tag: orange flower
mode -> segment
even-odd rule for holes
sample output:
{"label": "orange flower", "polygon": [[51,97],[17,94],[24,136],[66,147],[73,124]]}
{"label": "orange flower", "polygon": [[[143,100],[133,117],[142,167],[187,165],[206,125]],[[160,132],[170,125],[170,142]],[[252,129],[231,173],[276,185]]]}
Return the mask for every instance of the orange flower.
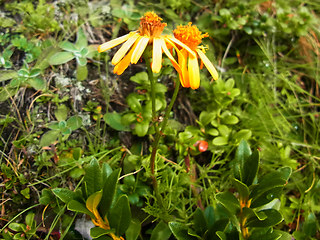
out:
{"label": "orange flower", "polygon": [[128,34],[105,43],[98,47],[98,52],[103,52],[123,43],[124,43],[116,53],[112,60],[112,64],[115,65],[114,72],[119,75],[123,73],[126,68],[131,64],[136,64],[139,60],[148,45],[153,45],[152,58],[152,64],[151,68],[154,73],[158,73],[162,66],[162,54],[164,51],[181,77],[182,72],[180,67],[168,49],[167,44],[176,48],[175,43],[182,49],[185,49],[190,55],[195,57],[194,52],[187,46],[172,36],[166,35],[161,35],[166,24],[161,22],[163,20],[158,15],[153,12],[148,12],[141,18],[139,31],[133,31]]}
{"label": "orange flower", "polygon": [[184,26],[179,26],[173,31],[175,38],[179,40],[183,43],[190,47],[194,54],[191,54],[183,48],[179,49],[178,56],[178,61],[182,71],[182,73],[180,76],[180,80],[183,87],[190,87],[193,89],[197,89],[200,84],[200,75],[198,61],[198,57],[199,57],[210,73],[214,80],[218,80],[218,74],[215,68],[208,58],[206,57],[205,52],[205,48],[199,45],[204,37],[208,37],[208,34],[202,34],[196,26],[191,26],[192,23],[188,23],[188,25]]}

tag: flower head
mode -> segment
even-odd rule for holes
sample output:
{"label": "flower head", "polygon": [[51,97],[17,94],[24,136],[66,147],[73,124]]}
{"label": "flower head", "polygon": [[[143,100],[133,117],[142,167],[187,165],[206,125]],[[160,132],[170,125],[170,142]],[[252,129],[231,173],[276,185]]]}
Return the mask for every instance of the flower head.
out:
{"label": "flower head", "polygon": [[148,45],[152,45],[152,65],[151,67],[153,72],[158,73],[162,66],[162,53],[165,53],[171,61],[181,77],[182,72],[180,67],[168,49],[167,44],[176,48],[176,43],[180,48],[184,49],[192,55],[194,55],[193,51],[188,47],[172,36],[162,34],[164,27],[168,24],[160,22],[163,20],[158,15],[153,12],[147,12],[140,20],[140,26],[139,31],[133,31],[128,34],[100,45],[98,48],[98,52],[103,52],[123,43],[123,44],[113,57],[112,64],[115,65],[114,72],[119,75],[123,73],[126,68],[131,64],[136,64],[139,60]]}
{"label": "flower head", "polygon": [[176,39],[177,39],[186,45],[192,50],[194,54],[191,54],[184,49],[183,48],[179,50],[180,52],[178,55],[178,61],[181,68],[182,74],[180,75],[180,79],[183,87],[190,87],[193,89],[197,89],[200,84],[200,75],[198,61],[198,56],[202,62],[206,67],[210,73],[214,80],[218,79],[218,74],[215,68],[208,58],[206,57],[205,52],[205,48],[198,45],[202,43],[202,38],[210,36],[206,33],[202,34],[197,27],[189,23],[185,26],[178,26],[173,32]]}

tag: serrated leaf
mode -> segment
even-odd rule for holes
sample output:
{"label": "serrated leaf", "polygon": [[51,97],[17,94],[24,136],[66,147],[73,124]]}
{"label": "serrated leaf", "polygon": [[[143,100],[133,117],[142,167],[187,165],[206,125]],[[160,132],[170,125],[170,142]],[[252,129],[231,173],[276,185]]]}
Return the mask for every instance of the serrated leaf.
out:
{"label": "serrated leaf", "polygon": [[85,169],[85,172],[84,181],[86,184],[86,189],[88,196],[92,195],[92,194],[101,190],[102,188],[102,179],[101,172],[98,161],[95,159],[93,159],[90,163]]}
{"label": "serrated leaf", "polygon": [[121,169],[116,169],[118,170],[113,171],[110,175],[106,180],[104,184],[102,192],[102,197],[101,204],[99,207],[99,211],[100,209],[101,216],[105,216],[109,210],[111,206],[116,190],[116,188],[120,174]]}
{"label": "serrated leaf", "polygon": [[128,198],[126,195],[122,195],[109,212],[108,217],[110,225],[110,227],[115,229],[115,232],[117,236],[119,236],[123,235],[128,228],[130,224],[131,220],[131,212],[129,204]]}
{"label": "serrated leaf", "polygon": [[58,52],[56,53],[52,56],[50,58],[48,62],[50,63],[48,64],[54,65],[58,65],[66,63],[70,61],[76,57],[72,54],[74,53],[68,52]]}

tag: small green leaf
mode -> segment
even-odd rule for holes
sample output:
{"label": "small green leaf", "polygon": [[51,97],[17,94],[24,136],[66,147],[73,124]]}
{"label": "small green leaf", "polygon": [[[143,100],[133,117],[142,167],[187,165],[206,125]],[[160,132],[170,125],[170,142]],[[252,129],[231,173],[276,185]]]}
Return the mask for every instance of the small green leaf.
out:
{"label": "small green leaf", "polygon": [[9,226],[10,229],[16,232],[20,232],[23,231],[24,227],[22,226],[25,224],[17,223],[10,223]]}
{"label": "small green leaf", "polygon": [[226,145],[228,142],[228,138],[220,136],[215,138],[214,138],[212,142],[214,144],[212,145],[221,146]]}
{"label": "small green leaf", "polygon": [[66,121],[67,125],[71,130],[72,131],[73,131],[81,127],[82,125],[82,118],[78,116],[73,116],[71,117]]}
{"label": "small green leaf", "polygon": [[18,76],[25,77],[23,78],[28,78],[29,76],[29,71],[25,69],[22,69],[18,70],[17,74],[18,72]]}
{"label": "small green leaf", "polygon": [[26,225],[30,227],[34,227],[35,223],[36,225],[35,218],[35,214],[31,212],[29,213],[28,213],[25,219],[25,221]]}
{"label": "small green leaf", "polygon": [[165,240],[169,239],[172,233],[171,233],[170,229],[167,224],[162,221],[160,221],[153,230],[151,234],[151,236],[150,240]]}
{"label": "small green leaf", "polygon": [[200,113],[199,120],[203,125],[204,126],[205,126],[210,123],[210,122],[216,118],[217,113],[215,112],[209,112],[203,111]]}
{"label": "small green leaf", "polygon": [[222,119],[222,123],[224,124],[231,125],[237,124],[239,121],[239,120],[236,116],[232,115],[228,115],[230,116],[227,116]]}
{"label": "small green leaf", "polygon": [[66,105],[62,104],[60,105],[59,105],[55,112],[55,116],[56,118],[60,123],[60,121],[64,121],[68,118],[67,117],[69,110]]}
{"label": "small green leaf", "polygon": [[127,102],[129,106],[134,112],[138,113],[142,112],[142,108],[139,100],[139,96],[136,94],[129,94],[127,98]]}
{"label": "small green leaf", "polygon": [[50,58],[48,62],[50,63],[48,64],[54,65],[58,65],[66,63],[72,60],[75,56],[74,57],[73,53],[69,52],[58,52],[56,53],[52,56]]}
{"label": "small green leaf", "polygon": [[37,78],[29,78],[28,80],[28,84],[29,82],[30,86],[37,90],[45,90],[46,88],[46,83],[44,79],[36,77]]}
{"label": "small green leaf", "polygon": [[49,130],[49,131],[42,135],[41,139],[40,140],[40,145],[41,147],[48,146],[54,143],[57,139],[60,133],[60,131],[54,130]]}
{"label": "small green leaf", "polygon": [[119,236],[123,235],[128,228],[130,224],[131,220],[131,213],[128,198],[126,195],[122,195],[116,203],[112,209],[110,209],[108,216],[110,227],[115,229],[115,232],[117,236]]}
{"label": "small green leaf", "polygon": [[141,137],[145,136],[147,134],[149,127],[149,122],[145,120],[145,121],[138,123],[136,123],[135,127],[135,131],[138,136]]}
{"label": "small green leaf", "polygon": [[243,140],[242,140],[239,145],[237,149],[235,158],[233,166],[234,167],[233,171],[236,179],[243,181],[244,175],[243,177],[244,171],[244,165],[246,160],[250,157],[252,153],[250,148],[247,142]]}
{"label": "small green leaf", "polygon": [[236,141],[236,143],[240,142],[242,139],[245,140],[249,140],[251,138],[252,134],[251,130],[245,129],[243,129],[239,131],[233,135],[233,139],[237,140]]}
{"label": "small green leaf", "polygon": [[29,76],[29,77],[33,77],[32,78],[37,76],[41,74],[41,69],[37,68],[35,68],[31,70]]}
{"label": "small green leaf", "polygon": [[129,130],[128,126],[124,125],[123,126],[121,114],[115,111],[115,112],[110,113],[106,113],[103,117],[103,118],[108,125],[114,129],[118,131],[125,131]]}

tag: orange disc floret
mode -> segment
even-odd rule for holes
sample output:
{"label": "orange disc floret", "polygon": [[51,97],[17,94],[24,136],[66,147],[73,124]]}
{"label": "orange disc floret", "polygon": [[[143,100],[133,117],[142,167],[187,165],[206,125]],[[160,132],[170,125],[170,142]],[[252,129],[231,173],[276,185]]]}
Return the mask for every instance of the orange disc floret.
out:
{"label": "orange disc floret", "polygon": [[200,43],[202,42],[202,38],[208,37],[209,36],[208,33],[202,34],[202,32],[194,25],[192,26],[191,24],[193,23],[189,22],[188,25],[184,26],[181,25],[176,28],[173,32],[174,35],[176,39],[180,40],[180,41],[188,46],[193,50],[195,50]]}
{"label": "orange disc floret", "polygon": [[[139,31],[141,36],[155,37],[159,37],[163,31],[164,27],[168,24],[160,22],[163,20],[155,13],[153,12],[146,12],[144,16],[140,18],[140,26]],[[151,39],[150,39],[151,41],[153,40]]]}

